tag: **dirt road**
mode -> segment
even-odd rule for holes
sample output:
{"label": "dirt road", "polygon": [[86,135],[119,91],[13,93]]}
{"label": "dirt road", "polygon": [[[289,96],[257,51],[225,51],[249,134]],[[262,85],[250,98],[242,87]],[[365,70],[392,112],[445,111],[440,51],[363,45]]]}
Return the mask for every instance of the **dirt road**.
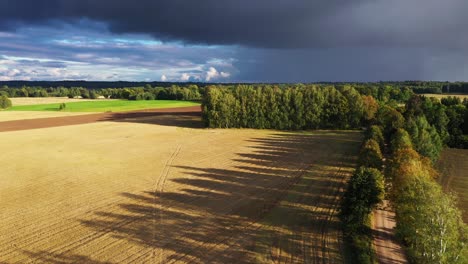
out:
{"label": "dirt road", "polygon": [[388,203],[388,201],[384,201],[383,206],[374,212],[373,221],[374,244],[375,246],[378,263],[383,264],[389,264],[408,263],[402,247],[396,240],[394,232],[394,229],[396,225],[395,217],[395,213],[391,209]]}

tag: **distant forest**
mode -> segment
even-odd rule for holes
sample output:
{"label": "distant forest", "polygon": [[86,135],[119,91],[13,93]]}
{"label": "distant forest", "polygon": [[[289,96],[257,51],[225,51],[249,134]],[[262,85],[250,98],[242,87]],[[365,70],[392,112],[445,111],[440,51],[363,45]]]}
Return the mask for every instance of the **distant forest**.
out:
{"label": "distant forest", "polygon": [[[115,82],[95,81],[0,81],[0,87],[20,88],[25,87],[60,88],[59,87],[69,88],[76,87],[82,87],[88,89],[122,88],[137,87],[162,87],[167,88],[173,86],[181,86],[183,87],[193,85],[200,87],[205,87],[215,84],[213,83],[183,82],[179,83],[169,82],[135,82],[119,81]],[[360,86],[381,87],[390,86],[400,88],[409,88],[418,94],[427,93],[441,94],[442,93],[453,93],[468,94],[468,82],[446,82],[424,81],[404,81],[400,82],[326,82],[308,83],[306,84],[327,85],[345,85]],[[271,83],[267,84],[257,83],[227,83],[226,86],[235,86],[240,84],[261,85],[273,85],[281,87],[289,86],[292,84]]]}

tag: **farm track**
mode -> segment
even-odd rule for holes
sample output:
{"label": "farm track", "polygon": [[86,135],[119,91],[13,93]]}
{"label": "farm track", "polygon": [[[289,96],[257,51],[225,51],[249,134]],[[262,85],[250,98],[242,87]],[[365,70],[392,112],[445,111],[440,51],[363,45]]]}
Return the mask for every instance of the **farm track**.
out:
{"label": "farm track", "polygon": [[395,233],[396,220],[395,219],[395,213],[392,209],[388,200],[384,200],[384,201],[381,207],[374,211],[372,226],[374,239],[374,244],[376,253],[376,257],[379,263],[384,264],[399,264],[408,263],[402,245],[397,241]]}
{"label": "farm track", "polygon": [[[323,192],[321,187],[338,184],[328,180],[336,171],[320,164],[333,161],[341,157],[338,140],[355,140],[357,133],[318,132],[309,134],[251,130],[202,130],[172,126],[157,126],[160,116],[143,116],[144,123],[135,118],[128,122],[102,122],[74,127],[60,127],[38,130],[5,132],[0,140],[6,166],[4,175],[0,179],[0,218],[0,263],[180,263],[184,262],[203,263],[250,263],[255,261],[255,242],[266,227],[264,220],[311,173],[324,181],[307,186],[307,191],[301,199],[306,200]],[[296,229],[296,236],[307,241],[309,233]],[[41,167],[42,162],[57,159],[61,161]],[[292,257],[291,262],[298,262],[302,257]],[[20,167],[15,166],[23,160],[29,160]],[[80,140],[81,135],[86,135],[86,141]],[[328,218],[323,218],[324,226]],[[57,145],[52,142],[64,142]]]}

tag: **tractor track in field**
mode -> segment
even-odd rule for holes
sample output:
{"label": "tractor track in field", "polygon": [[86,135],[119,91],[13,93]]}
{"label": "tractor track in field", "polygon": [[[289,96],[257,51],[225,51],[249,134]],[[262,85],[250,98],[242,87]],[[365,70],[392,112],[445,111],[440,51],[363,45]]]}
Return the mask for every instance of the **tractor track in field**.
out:
{"label": "tractor track in field", "polygon": [[[170,172],[172,164],[179,154],[182,147],[179,143],[176,148],[170,157],[166,162],[156,184],[156,186],[153,191],[157,195],[154,195],[153,202],[156,206],[153,207],[153,225],[152,232],[153,240],[151,241],[156,241],[156,230],[158,225],[162,223],[163,219],[163,214],[162,212],[165,206],[159,199],[164,191],[164,187]],[[159,256],[159,262],[161,263],[164,252],[163,246],[159,248],[158,252],[156,252],[156,247],[153,247],[153,255],[154,259]],[[158,215],[156,218],[156,209],[158,211]]]}
{"label": "tractor track in field", "polygon": [[[326,177],[330,181],[314,185],[310,185],[301,193],[314,193],[321,189],[326,189],[320,195],[314,198],[310,198],[303,195],[296,200],[287,202],[299,204],[304,203],[308,198],[312,206],[309,210],[310,217],[307,222],[315,223],[304,227],[298,227],[292,225],[290,231],[293,238],[282,239],[281,229],[276,229],[272,226],[268,226],[272,233],[268,235],[269,248],[265,255],[267,262],[274,263],[340,263],[344,261],[344,250],[342,240],[343,239],[341,229],[337,227],[333,227],[333,222],[337,222],[340,198],[346,186],[346,182],[350,174],[345,168],[344,159],[353,153],[344,153],[338,156],[332,154],[325,157],[325,160],[337,160],[338,162],[332,166],[337,169],[319,177]],[[301,217],[299,212],[291,212],[289,217],[296,219]],[[331,197],[331,201],[327,202],[323,197]],[[313,179],[316,172],[307,172],[312,174]]]}
{"label": "tractor track in field", "polygon": [[107,121],[123,121],[127,119],[144,118],[165,115],[169,115],[201,116],[201,106],[193,106],[191,107],[168,108],[140,110],[124,112],[109,112],[94,114],[86,114],[74,116],[39,118],[35,119],[17,120],[0,122],[0,132],[5,132],[45,128],[86,124]]}
{"label": "tractor track in field", "polygon": [[[96,125],[105,136],[114,130],[115,122],[82,127],[80,132],[89,135],[88,143],[81,143],[79,150],[86,154],[90,145],[100,148],[97,153],[115,158],[115,169],[95,174],[109,158],[97,163],[86,163],[89,159],[84,155],[63,156],[64,160],[73,159],[68,166],[44,168],[36,182],[36,160],[46,158],[30,150],[18,152],[12,143],[28,139],[21,132],[16,141],[12,140],[16,133],[4,133],[6,145],[12,158],[6,177],[12,177],[18,173],[15,161],[26,157],[33,161],[26,181],[20,185],[13,181],[10,189],[3,187],[11,196],[5,195],[3,220],[0,247],[0,262],[19,263],[53,262],[62,263],[99,260],[114,263],[178,263],[182,262],[201,263],[252,263],[256,257],[256,238],[266,229],[278,228],[277,223],[267,227],[266,217],[291,194],[302,192],[298,202],[317,211],[317,219],[311,218],[316,224],[303,229],[293,229],[292,244],[270,247],[273,251],[278,247],[281,263],[314,262],[313,250],[326,255],[329,242],[323,242],[329,235],[332,248],[336,246],[336,232],[326,224],[333,216],[326,217],[327,204],[332,202],[340,172],[342,155],[328,149],[324,154],[314,151],[330,145],[321,138],[335,142],[334,136],[326,132],[316,135],[246,130],[211,130],[181,129],[159,126],[141,126],[138,137],[126,137],[128,131],[134,132],[135,128],[130,123],[127,131],[121,131],[123,126],[118,123],[114,143],[104,145],[91,140],[109,140],[93,136]],[[32,130],[26,133],[39,133],[38,141],[61,136],[62,131],[73,131],[73,126],[48,131]],[[115,150],[117,142],[122,149],[136,147],[147,152],[134,158],[125,159]],[[77,149],[73,138],[59,146],[51,145],[50,159],[56,158],[57,149],[69,151]],[[81,167],[73,167],[76,157],[84,157]],[[21,197],[24,210],[13,210]],[[311,207],[306,199],[313,199],[318,205]],[[34,221],[15,221],[15,219],[34,219]],[[322,228],[326,233],[325,238],[319,234]],[[313,198],[320,193],[324,200]],[[327,259],[332,259],[335,255],[333,250]],[[310,231],[318,237],[310,238]],[[271,240],[278,239],[278,235],[273,235]],[[47,213],[41,208],[49,208]],[[301,217],[301,213],[291,217]]]}

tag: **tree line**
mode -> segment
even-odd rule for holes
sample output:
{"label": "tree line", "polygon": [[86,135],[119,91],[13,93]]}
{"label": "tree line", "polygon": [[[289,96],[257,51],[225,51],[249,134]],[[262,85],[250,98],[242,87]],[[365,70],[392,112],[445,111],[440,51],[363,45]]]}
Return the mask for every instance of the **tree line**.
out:
{"label": "tree line", "polygon": [[383,134],[380,127],[376,126],[372,126],[365,132],[365,138],[360,151],[357,168],[348,182],[348,186],[341,203],[340,217],[343,224],[344,236],[348,246],[351,247],[349,251],[352,257],[351,263],[369,264],[377,262],[373,247],[372,224],[372,213],[385,197],[385,184],[384,177],[382,173],[383,158],[380,145],[383,141]]}
{"label": "tree line", "polygon": [[197,100],[201,100],[204,91],[204,87],[199,87],[195,85],[182,86],[173,85],[169,87],[153,87],[149,85],[143,87],[106,88],[100,89],[92,89],[81,87],[50,87],[46,88],[40,87],[33,87],[25,86],[20,88],[0,87],[0,95],[11,97],[67,97],[72,98],[79,97],[87,99],[95,99],[101,97],[112,99],[143,100],[184,100],[188,101]]}
{"label": "tree line", "polygon": [[254,86],[240,85],[227,89],[223,87],[211,86],[206,88],[203,104],[203,119],[207,127],[216,128],[247,128],[293,130],[326,128],[327,129],[351,129],[360,128],[374,118],[379,104],[372,96],[364,95],[351,86],[344,86],[340,87],[328,86],[323,87],[312,85],[304,85],[282,88],[275,86]]}
{"label": "tree line", "polygon": [[390,142],[391,152],[386,167],[386,176],[392,184],[391,197],[395,208],[397,225],[396,229],[397,235],[406,247],[408,256],[411,262],[418,263],[467,263],[468,251],[467,245],[468,239],[467,226],[463,223],[460,211],[457,207],[455,195],[444,193],[441,187],[435,180],[439,173],[434,168],[431,159],[419,153],[415,148],[418,140],[404,129],[400,127],[392,136]]}

